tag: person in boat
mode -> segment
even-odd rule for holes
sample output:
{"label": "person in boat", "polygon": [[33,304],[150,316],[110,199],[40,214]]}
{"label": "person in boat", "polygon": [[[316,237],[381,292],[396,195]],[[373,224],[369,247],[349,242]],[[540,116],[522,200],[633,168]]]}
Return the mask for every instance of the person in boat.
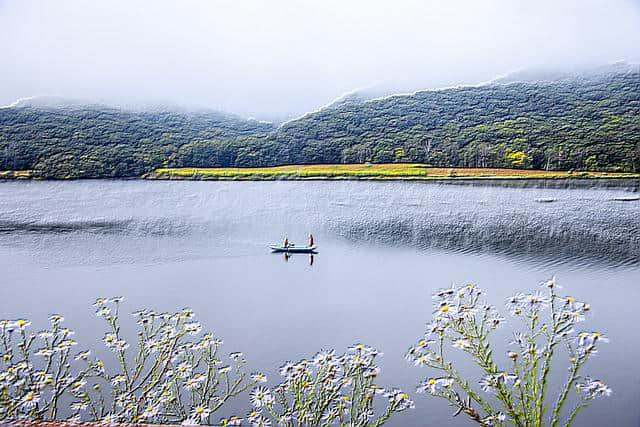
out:
{"label": "person in boat", "polygon": [[309,247],[313,247],[314,245],[314,239],[312,234],[309,234],[309,241],[308,245]]}
{"label": "person in boat", "polygon": [[288,248],[290,245],[288,238],[285,237],[285,239],[283,243],[283,247],[286,248]]}

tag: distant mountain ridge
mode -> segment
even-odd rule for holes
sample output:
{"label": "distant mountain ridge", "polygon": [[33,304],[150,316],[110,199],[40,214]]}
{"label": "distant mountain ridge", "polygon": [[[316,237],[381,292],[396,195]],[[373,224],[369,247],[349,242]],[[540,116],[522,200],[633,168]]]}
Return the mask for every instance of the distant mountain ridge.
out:
{"label": "distant mountain ridge", "polygon": [[[640,163],[640,67],[625,65],[612,71],[573,74],[557,80],[537,82],[502,82],[399,94],[357,102],[344,103],[303,116],[280,127],[266,138],[278,146],[287,148],[278,158],[291,164],[313,162],[422,162],[442,166],[485,167],[529,167],[547,169],[588,169],[639,170]],[[257,158],[269,158],[266,153]]]}
{"label": "distant mountain ridge", "polygon": [[640,171],[640,67],[636,64],[615,64],[589,72],[548,75],[546,81],[538,71],[518,72],[480,85],[417,91],[407,94],[382,95],[374,89],[351,93],[320,109],[284,123],[280,126],[216,112],[163,109],[137,111],[96,105],[87,106],[71,102],[62,105],[40,105],[34,100],[0,109],[0,170],[32,169],[37,176],[58,178],[138,176],[159,167],[268,166],[290,164],[389,162],[413,162],[445,167],[505,167],[559,170],[577,169]]}
{"label": "distant mountain ridge", "polygon": [[465,87],[480,87],[498,84],[523,83],[558,82],[564,80],[573,80],[598,77],[602,79],[615,74],[634,73],[640,72],[640,63],[632,63],[624,61],[619,61],[613,63],[595,66],[573,69],[560,69],[549,67],[539,66],[523,67],[504,74],[485,82],[438,87],[417,89],[408,91],[374,85],[361,89],[357,89],[343,94],[320,109],[331,108],[346,104],[355,104],[386,97],[395,96],[412,95],[419,92],[434,91]]}

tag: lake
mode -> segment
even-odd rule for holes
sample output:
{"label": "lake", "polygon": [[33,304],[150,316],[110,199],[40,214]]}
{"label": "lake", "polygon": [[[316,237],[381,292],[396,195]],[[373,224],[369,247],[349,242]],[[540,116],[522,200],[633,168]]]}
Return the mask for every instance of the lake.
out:
{"label": "lake", "polygon": [[[452,411],[444,401],[414,393],[414,388],[429,372],[403,361],[404,351],[422,335],[432,312],[432,292],[446,286],[474,282],[487,291],[491,302],[502,307],[507,295],[537,289],[539,282],[555,275],[565,292],[592,304],[593,316],[580,327],[604,331],[610,339],[586,369],[613,387],[612,397],[595,401],[578,419],[578,426],[640,425],[640,369],[636,361],[640,350],[640,205],[636,187],[556,188],[562,186],[531,182],[505,185],[465,185],[417,182],[260,182],[118,181],[99,180],[63,182],[0,182],[0,318],[29,317],[36,328],[45,326],[48,313],[63,313],[80,343],[99,351],[104,327],[91,306],[96,297],[123,295],[125,312],[144,307],[172,311],[191,306],[205,329],[224,339],[223,351],[244,351],[251,369],[265,372],[271,386],[279,383],[277,368],[287,361],[312,356],[321,349],[345,350],[350,344],[363,342],[383,352],[379,385],[400,387],[411,393],[417,408],[392,418],[392,425],[470,425],[468,418],[451,418]],[[284,256],[270,253],[267,245],[281,242],[285,236],[295,243],[303,243],[312,231],[320,250],[312,259],[307,255]],[[219,416],[249,411],[247,399],[236,399]],[[502,351],[515,321],[511,321],[496,337]],[[566,368],[558,364],[552,374],[558,383],[565,377]]]}

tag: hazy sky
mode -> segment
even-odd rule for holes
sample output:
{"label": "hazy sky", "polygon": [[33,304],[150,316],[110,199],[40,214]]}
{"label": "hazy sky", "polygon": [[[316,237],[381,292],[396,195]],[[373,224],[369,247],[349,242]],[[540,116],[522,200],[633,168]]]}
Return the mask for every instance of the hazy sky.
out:
{"label": "hazy sky", "polygon": [[172,104],[220,109],[263,118],[281,117],[314,109],[352,89],[376,84],[405,90],[484,81],[516,68],[529,65],[570,66],[619,60],[637,61],[640,57],[640,1],[622,0],[466,0],[390,0],[386,1],[364,0],[159,0],[59,1],[0,0],[0,105],[33,95],[55,95],[113,103]]}

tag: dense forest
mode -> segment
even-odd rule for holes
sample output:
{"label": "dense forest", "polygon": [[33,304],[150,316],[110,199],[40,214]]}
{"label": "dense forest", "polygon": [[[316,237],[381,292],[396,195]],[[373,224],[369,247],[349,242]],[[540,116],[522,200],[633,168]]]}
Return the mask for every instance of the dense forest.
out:
{"label": "dense forest", "polygon": [[139,176],[158,167],[274,166],[288,164],[417,162],[443,167],[500,167],[557,170],[589,170],[640,171],[640,70],[636,67],[612,73],[567,78],[552,82],[521,82],[425,91],[365,101],[344,102],[285,123],[278,127],[271,124],[212,112],[160,111],[131,111],[106,107],[69,105],[57,107],[22,104],[0,109],[0,170],[33,170],[36,176],[58,178]]}

